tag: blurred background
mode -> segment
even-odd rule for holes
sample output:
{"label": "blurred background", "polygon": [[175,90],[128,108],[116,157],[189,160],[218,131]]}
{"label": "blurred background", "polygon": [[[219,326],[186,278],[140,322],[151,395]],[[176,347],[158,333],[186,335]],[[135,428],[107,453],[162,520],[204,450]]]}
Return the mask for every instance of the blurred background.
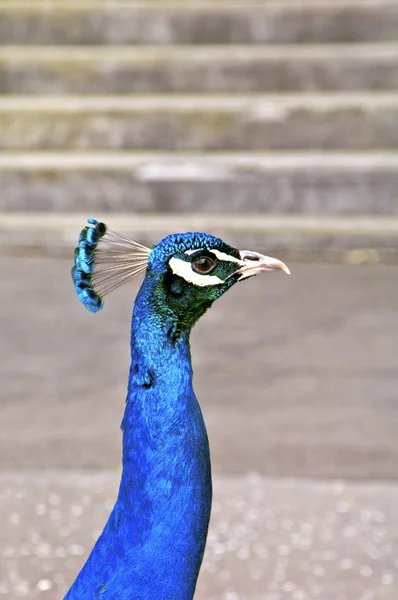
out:
{"label": "blurred background", "polygon": [[117,493],[121,438],[119,428],[124,404],[129,363],[129,326],[132,303],[140,282],[131,282],[108,298],[103,313],[93,317],[76,300],[69,274],[78,234],[89,216],[104,220],[111,228],[148,245],[175,231],[206,230],[233,244],[281,258],[289,264],[292,276],[265,274],[236,287],[218,302],[192,332],[195,387],[209,429],[216,494],[207,549],[196,600],[396,600],[398,596],[398,216],[398,0],[0,0],[0,598],[57,600],[68,589],[103,526]]}

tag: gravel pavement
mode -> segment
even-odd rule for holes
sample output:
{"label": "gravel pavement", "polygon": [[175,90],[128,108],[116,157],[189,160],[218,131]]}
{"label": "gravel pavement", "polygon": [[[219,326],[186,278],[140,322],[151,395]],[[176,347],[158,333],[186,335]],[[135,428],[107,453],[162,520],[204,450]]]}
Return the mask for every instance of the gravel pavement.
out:
{"label": "gravel pavement", "polygon": [[[398,486],[385,484],[349,484],[337,481],[322,482],[288,479],[269,479],[253,475],[249,477],[217,477],[215,481],[215,495],[211,525],[206,553],[196,596],[197,600],[396,600],[398,580]],[[107,518],[117,490],[118,475],[107,472],[97,474],[33,473],[4,475],[0,477],[0,511],[5,517],[2,530],[2,553],[0,567],[0,596],[15,600],[21,597],[50,599],[61,598],[75,577]]]}

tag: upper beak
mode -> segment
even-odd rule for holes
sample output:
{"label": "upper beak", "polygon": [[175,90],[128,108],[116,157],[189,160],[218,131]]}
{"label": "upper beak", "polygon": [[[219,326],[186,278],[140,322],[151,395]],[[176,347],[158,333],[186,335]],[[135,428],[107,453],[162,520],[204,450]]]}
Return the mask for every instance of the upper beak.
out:
{"label": "upper beak", "polygon": [[241,276],[239,280],[255,275],[262,272],[273,270],[283,270],[285,273],[290,274],[288,267],[281,261],[277,259],[254,252],[245,250],[241,250],[240,253],[240,257],[244,264],[235,274],[240,274]]}

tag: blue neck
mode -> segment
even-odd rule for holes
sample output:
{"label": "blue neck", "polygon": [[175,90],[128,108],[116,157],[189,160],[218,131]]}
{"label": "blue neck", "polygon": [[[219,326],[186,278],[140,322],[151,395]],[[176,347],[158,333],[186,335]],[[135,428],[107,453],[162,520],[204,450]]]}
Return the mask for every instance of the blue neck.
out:
{"label": "blue neck", "polygon": [[177,339],[173,314],[163,312],[165,303],[160,300],[155,307],[156,293],[151,287],[151,281],[146,278],[137,297],[132,320],[131,349],[131,363],[125,412],[123,420],[123,469],[118,499],[101,536],[65,600],[91,600],[98,597],[102,600],[157,600],[161,599],[192,600],[204,551],[210,514],[212,490],[209,450],[206,430],[200,408],[192,389],[192,373],[189,344],[189,332],[180,332]]}
{"label": "blue neck", "polygon": [[161,589],[152,596],[188,600],[192,599],[205,547],[211,504],[211,478],[209,450],[206,430],[200,408],[192,389],[192,372],[188,332],[182,332],[177,340],[172,334],[175,324],[172,315],[160,314],[153,305],[154,293],[150,285],[144,283],[137,297],[132,321],[131,344],[131,364],[126,407],[123,422],[123,470],[117,506],[121,507],[128,521],[128,534],[130,542],[139,545],[148,545],[148,563],[143,566],[151,570],[156,561]]}

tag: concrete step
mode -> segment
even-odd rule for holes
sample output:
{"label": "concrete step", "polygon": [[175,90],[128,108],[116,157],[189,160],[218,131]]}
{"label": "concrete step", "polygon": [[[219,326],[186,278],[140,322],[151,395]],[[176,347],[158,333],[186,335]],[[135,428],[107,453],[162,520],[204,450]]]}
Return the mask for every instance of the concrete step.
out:
{"label": "concrete step", "polygon": [[57,149],[109,149],[194,150],[339,149],[350,150],[388,148],[398,148],[398,94],[363,94],[308,95],[184,96],[172,96],[34,97],[0,97],[0,148],[8,150]]}
{"label": "concrete step", "polygon": [[166,2],[134,2],[118,1],[103,3],[84,0],[80,2],[72,1],[59,2],[17,0],[0,2],[0,38],[3,44],[168,44],[304,43],[395,41],[398,39],[398,3],[394,0],[327,0],[321,3],[317,0],[276,0],[265,2],[198,2],[192,3],[173,0]]}
{"label": "concrete step", "polygon": [[398,219],[392,215],[385,216],[375,215],[368,216],[348,215],[305,215],[232,213],[185,213],[149,214],[133,212],[125,213],[101,213],[94,206],[83,213],[0,212],[0,256],[26,256],[30,254],[70,257],[78,235],[88,216],[92,216],[107,223],[113,229],[151,247],[168,234],[178,231],[206,231],[222,238],[239,248],[257,248],[262,251],[275,254],[286,260],[329,260],[355,264],[398,263]]}
{"label": "concrete step", "polygon": [[195,212],[254,213],[258,212],[320,214],[398,214],[396,191],[398,187],[398,153],[313,153],[309,152],[283,153],[174,154],[148,153],[51,153],[5,153],[0,156],[0,211],[82,211]]}
{"label": "concrete step", "polygon": [[330,45],[208,46],[78,47],[1,47],[0,52],[0,94],[46,94],[69,93],[100,94],[110,90],[113,94],[179,92],[223,93],[279,90],[284,91],[349,90],[383,90],[396,89],[398,85],[398,44],[334,44]]}

